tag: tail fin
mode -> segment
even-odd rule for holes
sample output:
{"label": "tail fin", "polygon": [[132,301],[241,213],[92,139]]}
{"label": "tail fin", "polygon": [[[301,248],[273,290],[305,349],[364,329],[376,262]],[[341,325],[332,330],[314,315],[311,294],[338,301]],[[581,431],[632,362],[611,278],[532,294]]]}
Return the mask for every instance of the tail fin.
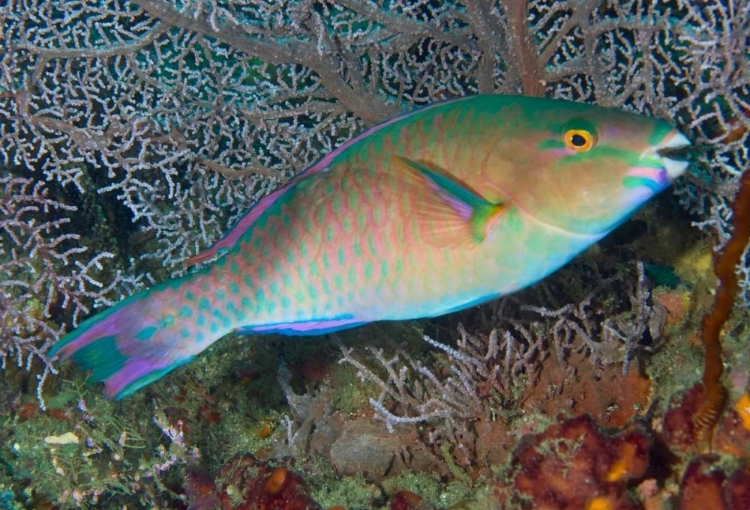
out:
{"label": "tail fin", "polygon": [[[226,323],[218,325],[202,316],[199,310],[208,308],[209,301],[205,293],[207,287],[205,280],[192,275],[165,283],[127,298],[109,309],[85,321],[75,330],[60,340],[49,352],[50,357],[58,354],[64,359],[71,358],[85,369],[91,371],[90,379],[105,384],[105,395],[110,398],[120,399],[159,379],[172,370],[192,360],[196,355],[232,329]],[[203,290],[202,297],[198,297],[198,289]]]}

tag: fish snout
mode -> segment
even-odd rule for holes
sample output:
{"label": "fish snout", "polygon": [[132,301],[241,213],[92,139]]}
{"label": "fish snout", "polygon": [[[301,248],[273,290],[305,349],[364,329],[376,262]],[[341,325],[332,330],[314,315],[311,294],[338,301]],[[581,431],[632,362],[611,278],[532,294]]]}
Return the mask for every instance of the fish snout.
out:
{"label": "fish snout", "polygon": [[641,154],[636,165],[627,172],[623,182],[627,188],[638,188],[645,187],[655,193],[664,189],[675,179],[684,173],[689,164],[686,148],[690,146],[690,141],[680,132],[672,129],[658,145],[650,147]]}
{"label": "fish snout", "polygon": [[689,161],[685,149],[691,145],[687,137],[678,131],[674,130],[665,137],[665,140],[654,148],[655,155],[659,158],[664,169],[667,173],[670,181],[672,181],[683,174],[689,165]]}

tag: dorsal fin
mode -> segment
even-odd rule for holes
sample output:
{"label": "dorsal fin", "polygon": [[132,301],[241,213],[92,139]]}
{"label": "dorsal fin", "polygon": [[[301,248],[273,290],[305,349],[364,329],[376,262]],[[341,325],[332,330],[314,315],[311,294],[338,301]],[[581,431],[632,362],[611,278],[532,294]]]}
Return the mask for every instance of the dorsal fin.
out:
{"label": "dorsal fin", "polygon": [[209,248],[185,260],[185,264],[188,266],[203,262],[215,256],[218,256],[229,250],[237,241],[256,221],[261,216],[278,200],[293,189],[301,180],[324,169],[314,165],[294,178],[287,184],[264,197],[251,207],[251,208],[222,238]]}

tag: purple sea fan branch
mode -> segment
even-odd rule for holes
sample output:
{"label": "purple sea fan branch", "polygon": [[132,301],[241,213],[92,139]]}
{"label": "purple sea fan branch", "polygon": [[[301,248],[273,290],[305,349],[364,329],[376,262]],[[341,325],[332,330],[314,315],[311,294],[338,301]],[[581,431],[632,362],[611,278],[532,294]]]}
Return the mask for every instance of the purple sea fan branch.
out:
{"label": "purple sea fan branch", "polygon": [[[658,348],[662,337],[662,331],[666,323],[666,311],[660,305],[650,305],[651,294],[648,286],[643,262],[637,261],[637,280],[634,288],[630,284],[628,294],[631,307],[628,314],[606,319],[603,324],[603,343],[617,344],[616,340],[622,341],[625,352],[622,371],[623,375],[627,375],[633,355],[640,350],[654,351]],[[653,340],[651,345],[643,346],[642,342],[647,335]]]}
{"label": "purple sea fan branch", "polygon": [[[456,420],[473,420],[487,415],[481,392],[487,392],[490,387],[499,388],[497,360],[500,351],[497,332],[491,334],[491,340],[484,342],[467,333],[463,325],[459,325],[460,338],[457,350],[427,336],[422,336],[425,342],[443,351],[447,356],[449,376],[439,375],[434,368],[429,368],[421,361],[413,359],[401,349],[390,359],[384,356],[382,350],[366,349],[388,376],[385,380],[352,355],[353,349],[341,347],[343,357],[340,361],[354,365],[361,380],[373,383],[380,389],[379,398],[370,400],[376,412],[386,423],[390,431],[397,424],[428,422],[437,418],[446,419],[449,424]],[[391,404],[386,405],[386,397],[391,400]]]}

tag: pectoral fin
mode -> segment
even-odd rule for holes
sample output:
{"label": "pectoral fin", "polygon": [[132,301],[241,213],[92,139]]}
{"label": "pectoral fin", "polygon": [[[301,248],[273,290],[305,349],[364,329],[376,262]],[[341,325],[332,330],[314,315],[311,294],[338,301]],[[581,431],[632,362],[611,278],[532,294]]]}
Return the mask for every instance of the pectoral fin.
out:
{"label": "pectoral fin", "polygon": [[429,168],[419,163],[400,156],[394,156],[393,161],[396,171],[401,172],[405,180],[418,191],[412,196],[412,210],[416,217],[420,232],[425,241],[433,245],[442,246],[480,244],[506,210],[503,203],[491,203],[467,186],[446,173]]}

